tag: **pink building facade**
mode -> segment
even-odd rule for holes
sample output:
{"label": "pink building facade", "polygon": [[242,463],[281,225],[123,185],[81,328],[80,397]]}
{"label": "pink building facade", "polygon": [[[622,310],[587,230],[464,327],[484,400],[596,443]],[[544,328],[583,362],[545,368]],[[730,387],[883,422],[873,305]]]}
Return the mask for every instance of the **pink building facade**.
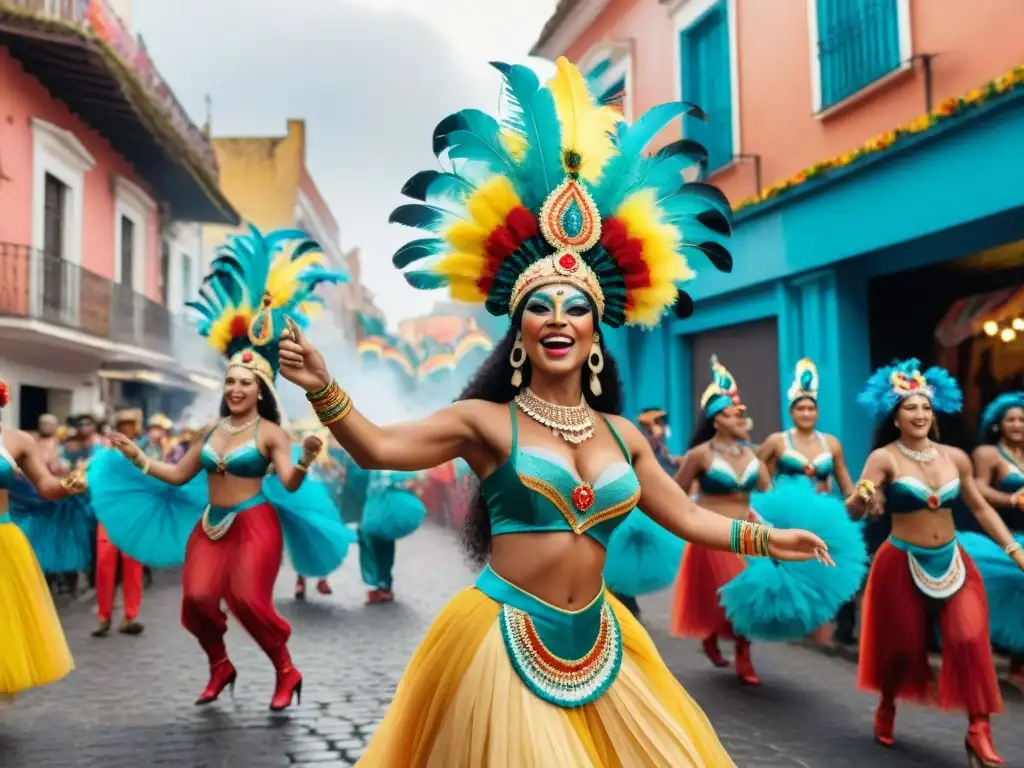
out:
{"label": "pink building facade", "polygon": [[179,280],[170,272],[175,248],[173,230],[189,230],[188,221],[238,222],[237,215],[217,190],[217,169],[203,135],[190,123],[143,51],[104,0],[63,0],[47,3],[0,0],[0,183],[0,376],[10,385],[15,402],[3,412],[5,422],[31,429],[40,412],[69,413],[97,410],[125,397],[124,383],[167,384],[170,389],[189,390],[194,385],[179,374],[176,340],[187,331],[166,304]]}
{"label": "pink building facade", "polygon": [[[855,404],[855,393],[872,368],[898,355],[946,364],[965,382],[969,404],[996,394],[969,386],[982,370],[1006,384],[1024,360],[1022,342],[1010,330],[1021,309],[1010,302],[973,302],[989,314],[969,319],[976,332],[951,347],[938,339],[954,303],[1024,281],[1024,188],[1018,183],[1024,164],[1016,136],[1024,135],[1024,5],[1013,0],[950,0],[941,4],[900,0],[561,0],[532,53],[550,59],[562,55],[625,86],[626,115],[637,116],[656,104],[683,99],[699,104],[709,119],[669,126],[654,146],[685,137],[698,139],[708,150],[708,164],[699,174],[725,192],[738,212],[729,247],[736,263],[730,275],[704,269],[687,287],[697,306],[693,317],[667,323],[659,334],[619,334],[618,342],[633,410],[656,403],[672,412],[680,449],[694,422],[697,398],[709,379],[708,356],[715,351],[738,379],[752,410],[757,438],[787,424],[785,393],[796,361],[806,355],[816,360],[822,375],[822,428],[840,434],[855,462],[867,453],[870,432]],[[979,331],[987,319],[1001,328],[992,338]],[[921,298],[909,321],[906,303],[916,290]]]}

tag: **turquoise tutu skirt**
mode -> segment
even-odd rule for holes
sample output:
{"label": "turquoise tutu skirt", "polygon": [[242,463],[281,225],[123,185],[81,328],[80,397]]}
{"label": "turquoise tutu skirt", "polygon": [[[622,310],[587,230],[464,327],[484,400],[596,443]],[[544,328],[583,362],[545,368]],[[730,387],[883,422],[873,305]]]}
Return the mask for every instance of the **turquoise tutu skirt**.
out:
{"label": "turquoise tutu skirt", "polygon": [[[143,474],[117,451],[105,450],[92,459],[87,468],[87,478],[96,516],[113,544],[130,557],[152,567],[173,567],[184,563],[187,542],[209,502],[207,477],[202,472],[183,486],[175,487]],[[313,577],[326,576],[340,565],[356,537],[343,523],[325,485],[308,477],[296,493],[286,492],[277,477],[272,475],[263,481],[263,493],[278,512],[290,558],[298,572]]]}
{"label": "turquoise tutu skirt", "polygon": [[427,514],[426,507],[416,494],[410,491],[396,488],[379,493],[371,494],[365,505],[360,527],[363,533],[373,538],[389,541],[394,541],[410,535],[420,527]]}
{"label": "turquoise tutu skirt", "polygon": [[656,523],[639,509],[634,509],[612,534],[608,545],[604,570],[604,580],[612,591],[622,595],[636,597],[665,589],[673,583],[679,568],[685,542]]}
{"label": "turquoise tutu skirt", "polygon": [[43,572],[49,574],[56,574],[87,570],[91,565],[96,525],[88,495],[84,494],[65,498],[58,501],[43,500],[28,481],[18,476],[9,492],[9,509],[12,521],[18,525],[30,543]]}
{"label": "turquoise tutu skirt", "polygon": [[804,637],[834,618],[840,607],[857,593],[867,572],[868,558],[861,526],[849,519],[843,503],[832,496],[816,493],[812,484],[805,478],[781,478],[770,492],[752,494],[751,506],[771,525],[778,528],[801,528],[815,533],[825,541],[836,566],[828,567],[815,560],[796,563],[778,562],[765,558],[749,558],[747,568],[719,590],[721,603],[736,633],[747,638],[771,641],[785,641]]}
{"label": "turquoise tutu skirt", "polygon": [[[985,535],[969,532],[958,533],[958,539],[963,551],[967,553],[977,566],[983,580],[989,608],[989,620],[991,639],[997,645],[1013,653],[1024,653],[1024,573],[1014,561],[1008,557],[1001,547]],[[1024,536],[1015,534],[1015,539],[1024,546]]]}

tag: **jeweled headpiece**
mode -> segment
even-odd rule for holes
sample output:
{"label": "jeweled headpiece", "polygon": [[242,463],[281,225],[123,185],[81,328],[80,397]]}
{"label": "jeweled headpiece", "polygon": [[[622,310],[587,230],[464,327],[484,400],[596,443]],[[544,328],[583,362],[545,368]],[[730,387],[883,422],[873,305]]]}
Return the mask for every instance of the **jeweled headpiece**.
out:
{"label": "jeweled headpiece", "polygon": [[197,329],[210,345],[228,358],[228,366],[245,368],[257,374],[272,391],[278,368],[277,342],[289,318],[302,328],[308,326],[310,318],[322,307],[324,301],[313,293],[321,283],[348,282],[347,273],[328,269],[319,245],[300,230],[289,229],[277,230],[264,235],[251,225],[247,235],[232,235],[217,250],[197,300],[186,304],[199,313]]}
{"label": "jeweled headpiece", "polygon": [[555,77],[544,87],[529,67],[494,63],[504,77],[509,115],[503,122],[472,108],[447,117],[434,129],[433,152],[450,170],[420,172],[407,182],[402,193],[418,202],[397,207],[389,221],[431,231],[435,236],[410,242],[393,255],[393,262],[400,270],[425,259],[425,267],[405,274],[415,288],[434,289],[448,285],[455,300],[485,304],[490,314],[515,317],[524,297],[537,288],[555,283],[570,283],[591,297],[600,320],[615,328],[624,324],[654,326],[673,303],[685,315],[693,305],[676,284],[693,277],[685,255],[700,251],[720,270],[730,272],[733,259],[715,239],[731,234],[732,212],[727,199],[712,185],[683,182],[682,170],[707,158],[705,149],[692,140],[679,139],[649,157],[642,152],[668,123],[684,114],[704,118],[699,109],[682,101],[655,107],[630,127],[617,108],[599,101],[575,65],[560,57]]}
{"label": "jeweled headpiece", "polygon": [[945,369],[935,366],[921,373],[919,359],[912,358],[877,369],[867,382],[863,391],[858,397],[858,402],[868,410],[876,420],[884,420],[906,398],[918,395],[928,398],[934,410],[947,413],[955,413],[961,410],[963,399],[958,383]]}
{"label": "jeweled headpiece", "polygon": [[1015,408],[1024,409],[1024,392],[1012,392],[1000,395],[987,405],[983,412],[980,423],[980,434],[983,440],[988,438],[992,434],[998,432],[1000,428],[1000,423],[1010,409]]}
{"label": "jeweled headpiece", "polygon": [[808,358],[802,358],[796,365],[794,378],[787,394],[790,408],[799,400],[806,398],[818,402],[819,377],[817,369],[813,361]]}
{"label": "jeweled headpiece", "polygon": [[705,390],[701,398],[701,407],[705,417],[709,419],[733,405],[745,409],[741,402],[738,387],[732,374],[719,361],[716,355],[711,357],[712,382]]}

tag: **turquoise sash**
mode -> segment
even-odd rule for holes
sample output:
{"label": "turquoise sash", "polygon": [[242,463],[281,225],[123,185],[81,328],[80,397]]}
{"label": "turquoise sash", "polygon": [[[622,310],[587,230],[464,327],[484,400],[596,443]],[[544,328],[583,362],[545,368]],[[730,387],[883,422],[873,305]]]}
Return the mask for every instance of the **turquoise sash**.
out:
{"label": "turquoise sash", "polygon": [[911,544],[890,535],[889,540],[893,546],[907,554],[908,562],[913,580],[921,593],[935,599],[946,599],[955,594],[965,584],[966,572],[958,543],[955,539],[939,547],[927,548]]}

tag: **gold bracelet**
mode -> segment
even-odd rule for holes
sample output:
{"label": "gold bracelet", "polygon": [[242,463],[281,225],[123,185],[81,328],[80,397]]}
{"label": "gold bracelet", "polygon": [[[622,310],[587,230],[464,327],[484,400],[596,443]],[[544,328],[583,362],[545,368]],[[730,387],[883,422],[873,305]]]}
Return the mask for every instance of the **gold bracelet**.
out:
{"label": "gold bracelet", "polygon": [[323,425],[327,426],[342,420],[351,412],[353,405],[351,399],[345,391],[332,379],[331,383],[323,390],[317,393],[307,394],[307,399],[311,404],[318,418]]}
{"label": "gold bracelet", "polygon": [[308,465],[304,464],[301,459],[295,466],[296,470],[303,473],[307,473],[308,469]]}
{"label": "gold bracelet", "polygon": [[1003,548],[1006,555],[1012,558],[1014,554],[1023,550],[1024,548],[1019,542],[1015,540]]}
{"label": "gold bracelet", "polygon": [[866,479],[862,479],[857,483],[856,490],[857,495],[865,502],[870,501],[876,491],[876,487],[872,481]]}
{"label": "gold bracelet", "polygon": [[79,495],[87,490],[84,474],[82,467],[74,470],[60,479],[59,484],[68,496]]}

